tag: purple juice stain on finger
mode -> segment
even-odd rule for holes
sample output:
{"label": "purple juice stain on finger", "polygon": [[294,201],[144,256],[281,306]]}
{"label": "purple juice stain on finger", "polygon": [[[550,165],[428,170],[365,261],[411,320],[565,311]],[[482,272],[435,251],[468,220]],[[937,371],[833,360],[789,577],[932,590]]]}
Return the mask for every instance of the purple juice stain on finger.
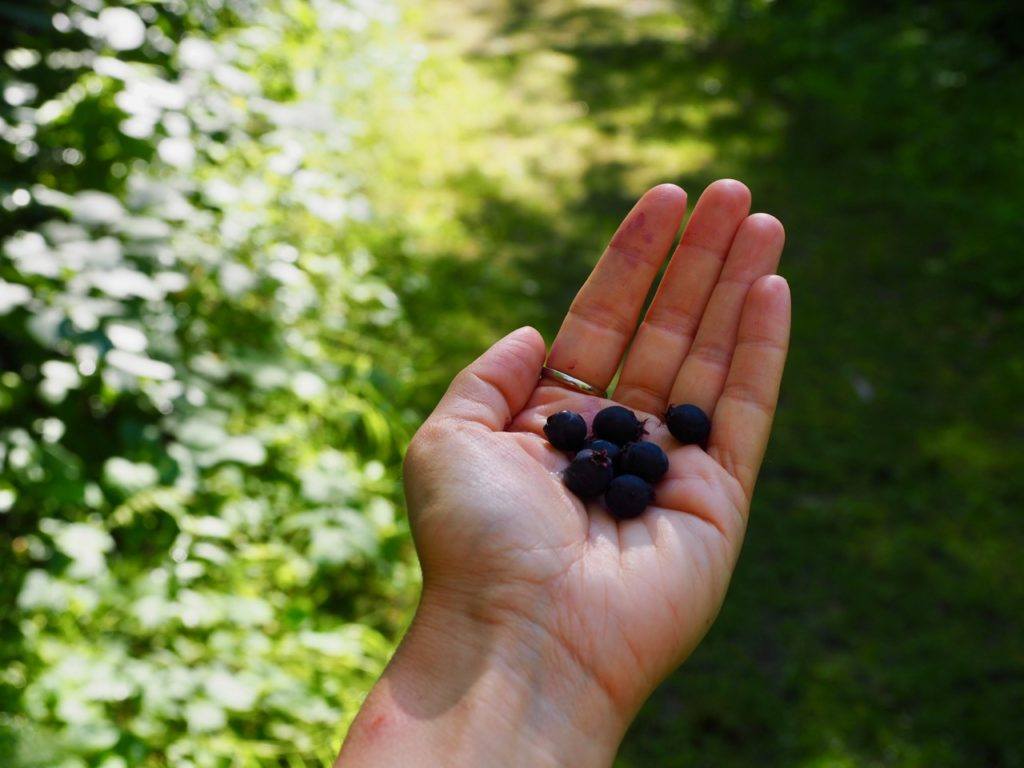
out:
{"label": "purple juice stain on finger", "polygon": [[646,214],[641,211],[630,216],[620,230],[616,232],[610,243],[610,247],[618,249],[623,257],[631,264],[639,264],[643,259],[637,247],[627,247],[627,241],[633,240],[637,236],[647,244],[653,243],[654,235],[645,227],[646,221]]}
{"label": "purple juice stain on finger", "polygon": [[646,215],[642,210],[630,218],[629,222],[627,224],[627,231],[632,231],[643,227],[646,220]]}

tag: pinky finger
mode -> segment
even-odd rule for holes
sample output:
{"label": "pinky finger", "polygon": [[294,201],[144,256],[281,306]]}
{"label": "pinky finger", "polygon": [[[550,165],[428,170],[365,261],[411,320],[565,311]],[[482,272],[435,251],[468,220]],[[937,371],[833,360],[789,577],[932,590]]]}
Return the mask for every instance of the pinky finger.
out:
{"label": "pinky finger", "polygon": [[788,345],[790,326],[791,304],[789,288],[786,280],[776,274],[758,279],[751,288],[744,302],[735,351],[724,388],[713,415],[709,452],[741,485],[748,500],[751,496],[767,444],[777,401]]}

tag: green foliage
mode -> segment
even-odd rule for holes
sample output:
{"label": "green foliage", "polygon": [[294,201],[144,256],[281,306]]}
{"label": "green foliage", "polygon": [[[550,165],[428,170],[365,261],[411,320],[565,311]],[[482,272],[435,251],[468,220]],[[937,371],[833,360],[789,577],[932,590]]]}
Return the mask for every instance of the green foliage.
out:
{"label": "green foliage", "polygon": [[7,53],[5,144],[8,184],[3,202],[13,219],[0,268],[4,373],[0,382],[3,547],[15,565],[3,573],[5,602],[18,608],[4,617],[5,637],[15,636],[2,681],[16,712],[0,721],[4,765],[296,765],[328,762],[364,691],[383,667],[415,582],[404,523],[397,514],[396,464],[408,427],[392,396],[402,358],[374,356],[376,346],[401,335],[404,321],[396,295],[379,277],[368,239],[376,218],[352,155],[369,152],[377,140],[363,113],[389,97],[409,65],[395,51],[393,7],[324,2],[313,8],[284,3],[115,8],[85,3],[52,21],[58,32],[26,37]]}

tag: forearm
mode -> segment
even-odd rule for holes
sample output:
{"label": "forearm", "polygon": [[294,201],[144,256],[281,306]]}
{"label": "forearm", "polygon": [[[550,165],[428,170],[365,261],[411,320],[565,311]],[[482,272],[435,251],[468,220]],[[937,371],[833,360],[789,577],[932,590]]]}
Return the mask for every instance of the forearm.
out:
{"label": "forearm", "polygon": [[373,689],[351,728],[337,764],[343,768],[371,768],[400,765],[412,768],[477,766],[572,766],[576,768],[610,766],[626,725],[605,691],[578,668],[543,630],[518,627],[514,636],[505,626],[483,622],[462,610],[436,609],[427,600],[417,613],[417,618],[384,675]]}

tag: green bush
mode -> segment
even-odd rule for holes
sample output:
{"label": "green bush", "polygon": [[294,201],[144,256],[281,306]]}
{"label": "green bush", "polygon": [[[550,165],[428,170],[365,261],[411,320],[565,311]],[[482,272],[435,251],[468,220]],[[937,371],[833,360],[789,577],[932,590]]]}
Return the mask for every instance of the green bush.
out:
{"label": "green bush", "polygon": [[14,225],[3,243],[0,298],[3,373],[0,383],[3,550],[13,553],[14,570],[4,566],[3,590],[18,608],[4,617],[4,699],[14,713],[0,720],[4,766],[295,765],[327,762],[365,690],[383,666],[417,578],[397,504],[396,458],[409,426],[395,399],[403,358],[375,355],[375,346],[402,335],[405,318],[396,294],[380,279],[369,233],[377,226],[357,159],[382,141],[365,116],[387,108],[409,76],[407,58],[397,54],[395,9],[387,4],[325,1],[310,5],[285,2],[116,7],[82,2],[6,52],[4,147],[10,184],[3,199]]}

